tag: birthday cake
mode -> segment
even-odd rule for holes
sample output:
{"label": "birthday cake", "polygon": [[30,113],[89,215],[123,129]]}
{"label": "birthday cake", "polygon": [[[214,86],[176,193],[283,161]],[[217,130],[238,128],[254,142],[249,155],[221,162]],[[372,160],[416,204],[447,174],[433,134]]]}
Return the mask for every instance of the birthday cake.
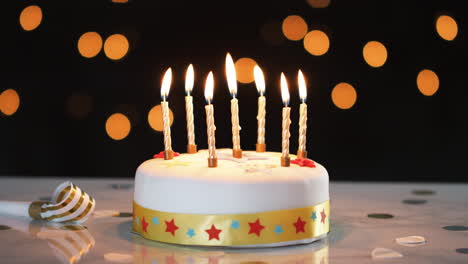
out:
{"label": "birthday cake", "polygon": [[211,169],[207,165],[208,151],[202,150],[192,154],[175,154],[173,159],[165,160],[162,153],[140,165],[136,172],[134,200],[134,214],[133,229],[146,239],[175,244],[213,246],[244,247],[269,247],[309,243],[325,237],[329,231],[329,182],[327,170],[321,165],[309,159],[300,159],[292,154],[290,167],[282,167],[279,162],[282,153],[245,151],[241,158],[234,158],[230,149],[217,149],[217,167]]}

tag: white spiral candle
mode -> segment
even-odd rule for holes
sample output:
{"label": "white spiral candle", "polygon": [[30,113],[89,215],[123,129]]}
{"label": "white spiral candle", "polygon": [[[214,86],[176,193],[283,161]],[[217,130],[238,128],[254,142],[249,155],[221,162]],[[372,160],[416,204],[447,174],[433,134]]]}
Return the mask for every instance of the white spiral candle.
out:
{"label": "white spiral candle", "polygon": [[266,105],[266,101],[265,96],[262,95],[258,97],[258,109],[257,120],[258,124],[257,131],[257,144],[265,144],[265,127]]}
{"label": "white spiral candle", "polygon": [[187,95],[185,98],[186,106],[186,110],[187,128],[187,132],[188,144],[191,145],[195,145],[194,123],[193,108],[193,98],[191,95]]}
{"label": "white spiral candle", "polygon": [[299,146],[298,150],[303,152],[306,151],[306,144],[307,124],[307,104],[303,103],[301,103],[300,108],[299,131]]}
{"label": "white spiral candle", "polygon": [[289,107],[283,107],[282,116],[282,157],[284,158],[288,158],[289,156],[289,149],[290,129],[290,123],[291,125],[290,114],[291,108]]}
{"label": "white spiral candle", "polygon": [[240,143],[240,132],[241,128],[239,124],[239,116],[238,101],[236,98],[232,98],[234,99],[231,99],[231,115],[232,129],[232,133],[233,149],[237,150],[241,150]]}
{"label": "white spiral candle", "polygon": [[163,125],[164,143],[165,151],[172,151],[171,142],[171,137],[170,122],[169,109],[168,102],[166,101],[162,101],[164,102],[161,102],[162,109]]}

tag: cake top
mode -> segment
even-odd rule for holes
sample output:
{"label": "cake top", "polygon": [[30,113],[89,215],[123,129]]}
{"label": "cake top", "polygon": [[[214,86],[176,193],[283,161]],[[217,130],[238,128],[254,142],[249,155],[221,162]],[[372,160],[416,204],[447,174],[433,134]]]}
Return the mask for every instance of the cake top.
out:
{"label": "cake top", "polygon": [[319,164],[309,159],[298,159],[293,154],[291,157],[291,167],[281,167],[279,161],[282,153],[272,152],[265,152],[261,153],[252,151],[243,151],[243,157],[239,159],[232,157],[232,149],[217,149],[218,163],[218,167],[209,169],[206,165],[208,154],[206,150],[201,150],[194,154],[181,154],[175,157],[171,160],[165,160],[161,157],[152,159],[145,162],[138,168],[137,174],[152,175],[160,177],[175,178],[192,178],[195,174],[198,179],[235,182],[237,181],[248,182],[277,181],[279,182],[303,179],[305,176],[310,177],[318,177],[327,173],[325,169]]}

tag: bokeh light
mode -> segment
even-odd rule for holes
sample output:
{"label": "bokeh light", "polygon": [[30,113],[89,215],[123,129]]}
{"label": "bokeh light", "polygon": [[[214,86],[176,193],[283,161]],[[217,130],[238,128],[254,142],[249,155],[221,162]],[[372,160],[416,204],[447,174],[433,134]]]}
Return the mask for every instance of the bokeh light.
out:
{"label": "bokeh light", "polygon": [[37,28],[40,24],[42,20],[43,14],[42,16],[42,11],[40,7],[36,5],[32,5],[23,9],[21,13],[20,14],[19,21],[22,28],[26,31],[31,31]]}
{"label": "bokeh light", "polygon": [[101,36],[96,32],[87,32],[80,36],[80,37],[78,41],[78,48],[79,52],[82,56],[86,58],[90,58],[94,57],[101,51],[103,42]]}
{"label": "bokeh light", "polygon": [[131,128],[131,124],[129,119],[124,114],[118,113],[114,113],[107,119],[105,127],[107,133],[109,137],[115,140],[121,140],[127,137],[130,132]]}
{"label": "bokeh light", "polygon": [[425,95],[427,96],[431,96],[436,93],[439,88],[439,79],[436,73],[431,70],[426,69],[422,69],[419,73],[417,77],[417,86],[420,92]]}
{"label": "bokeh light", "polygon": [[129,43],[127,39],[124,35],[120,34],[113,34],[107,38],[104,44],[104,51],[107,57],[112,60],[119,60],[123,58],[127,53],[129,49]]}
{"label": "bokeh light", "polygon": [[436,30],[440,37],[445,40],[450,41],[454,40],[458,33],[458,27],[457,22],[451,17],[446,15],[442,15],[437,18],[436,23]]}
{"label": "bokeh light", "polygon": [[[161,105],[156,105],[149,111],[148,116],[148,122],[152,129],[156,131],[163,131],[162,109]],[[172,126],[174,119],[173,113],[171,109],[169,109],[170,126],[171,125]]]}
{"label": "bokeh light", "polygon": [[93,100],[91,96],[84,94],[73,94],[68,98],[67,105],[66,104],[68,114],[73,117],[77,119],[82,119],[86,117],[92,110],[92,106]]}
{"label": "bokeh light", "polygon": [[290,15],[283,20],[282,26],[282,30],[285,37],[290,40],[296,41],[300,40],[304,37],[308,30],[308,28],[307,24],[303,18],[297,15]]}
{"label": "bokeh light", "polygon": [[235,64],[237,79],[239,82],[244,83],[250,83],[254,81],[254,75],[253,70],[255,65],[257,64],[256,61],[250,58],[245,57],[237,60]]}
{"label": "bokeh light", "polygon": [[13,89],[8,89],[0,93],[0,111],[4,114],[9,116],[14,114],[18,109],[20,104],[20,98],[17,92]]}
{"label": "bokeh light", "polygon": [[315,30],[311,31],[305,36],[303,41],[304,47],[309,53],[316,56],[320,56],[324,54],[329,50],[330,42],[328,36],[322,31],[318,30]]}
{"label": "bokeh light", "polygon": [[338,84],[333,88],[331,95],[334,105],[341,109],[348,109],[352,107],[355,103],[357,99],[357,95],[356,91],[353,86],[347,83],[343,82]]}
{"label": "bokeh light", "polygon": [[325,8],[329,6],[331,1],[329,0],[306,0],[309,5],[314,8]]}
{"label": "bokeh light", "polygon": [[367,43],[366,43],[363,49],[363,56],[366,62],[372,67],[380,67],[384,65],[387,59],[388,53],[387,55],[387,50],[383,44],[377,41],[371,41]]}

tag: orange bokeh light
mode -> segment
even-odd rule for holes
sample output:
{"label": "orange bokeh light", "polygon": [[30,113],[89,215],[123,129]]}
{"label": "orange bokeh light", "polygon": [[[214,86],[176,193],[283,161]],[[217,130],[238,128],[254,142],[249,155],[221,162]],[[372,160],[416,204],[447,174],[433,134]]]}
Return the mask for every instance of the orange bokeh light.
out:
{"label": "orange bokeh light", "polygon": [[103,42],[101,36],[96,32],[87,32],[80,36],[80,37],[78,41],[78,45],[77,45],[79,53],[84,57],[86,58],[90,58],[94,57],[101,51]]}
{"label": "orange bokeh light", "polygon": [[37,28],[40,24],[43,16],[42,11],[40,7],[36,5],[32,5],[23,9],[21,13],[20,14],[19,21],[22,28],[26,31],[31,31]]}
{"label": "orange bokeh light", "polygon": [[320,56],[324,54],[329,50],[330,42],[328,36],[322,31],[318,30],[315,30],[311,31],[305,36],[303,41],[304,47],[309,53],[316,56]]}
{"label": "orange bokeh light", "polygon": [[242,83],[250,83],[254,81],[254,74],[253,70],[255,65],[257,64],[256,61],[250,58],[245,57],[237,60],[235,64],[237,80]]}
{"label": "orange bokeh light", "polygon": [[290,40],[296,41],[300,40],[304,37],[308,30],[308,28],[307,24],[303,18],[297,15],[290,15],[283,20],[282,26],[282,30],[285,37]]}
{"label": "orange bokeh light", "polygon": [[120,34],[113,34],[107,38],[104,44],[104,51],[107,57],[112,60],[119,60],[123,58],[127,53],[129,49],[129,43],[127,39],[124,35]]}
{"label": "orange bokeh light", "polygon": [[384,65],[387,59],[388,53],[387,55],[387,50],[383,44],[377,41],[371,41],[367,43],[366,44],[363,49],[363,56],[366,62],[372,67],[380,67]]}
{"label": "orange bokeh light", "polygon": [[[163,131],[163,126],[162,113],[162,109],[161,105],[156,105],[149,111],[148,116],[148,122],[151,128],[156,131]],[[173,112],[169,109],[170,126],[173,124],[174,118]]]}
{"label": "orange bokeh light", "polygon": [[109,137],[115,140],[121,140],[127,137],[130,132],[131,128],[131,124],[129,119],[124,114],[118,113],[114,113],[107,119],[105,127],[107,133]]}
{"label": "orange bokeh light", "polygon": [[436,23],[436,30],[440,37],[444,39],[445,40],[450,41],[454,40],[458,33],[458,26],[456,21],[451,17],[446,15],[442,15],[437,18]]}
{"label": "orange bokeh light", "polygon": [[329,6],[331,1],[329,0],[307,0],[307,2],[311,7],[316,8],[325,8]]}
{"label": "orange bokeh light", "polygon": [[9,116],[14,114],[18,110],[20,103],[20,98],[17,92],[13,89],[8,89],[0,93],[0,111],[4,114]]}
{"label": "orange bokeh light", "polygon": [[356,91],[353,86],[347,83],[343,82],[338,84],[333,88],[331,95],[332,100],[335,105],[336,106],[341,109],[348,109],[352,107],[355,103],[357,99],[357,95]]}
{"label": "orange bokeh light", "polygon": [[420,71],[417,77],[417,86],[420,92],[426,96],[431,96],[436,93],[439,88],[439,79],[436,73],[431,70],[425,69]]}

